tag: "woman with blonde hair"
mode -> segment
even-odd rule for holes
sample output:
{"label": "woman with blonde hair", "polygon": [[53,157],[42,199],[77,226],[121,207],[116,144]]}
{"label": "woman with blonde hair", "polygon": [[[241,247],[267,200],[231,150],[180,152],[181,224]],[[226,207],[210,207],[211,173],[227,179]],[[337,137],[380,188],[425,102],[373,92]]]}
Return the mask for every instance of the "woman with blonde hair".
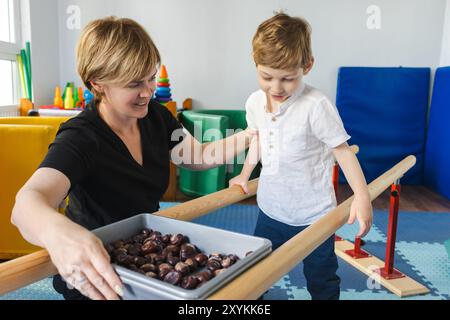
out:
{"label": "woman with blonde hair", "polygon": [[[123,293],[121,281],[110,264],[110,259],[101,242],[90,230],[145,212],[156,212],[159,208],[159,201],[168,186],[169,160],[188,168],[200,170],[211,168],[223,164],[245,150],[252,135],[248,130],[239,133],[224,140],[203,146],[189,134],[165,107],[152,100],[156,85],[156,74],[161,60],[158,50],[145,30],[133,20],[110,17],[91,22],[83,30],[77,48],[77,66],[79,75],[87,87],[93,92],[95,99],[79,116],[71,119],[62,125],[42,164],[18,193],[12,215],[12,221],[19,229],[25,239],[34,244],[46,248],[59,273],[54,279],[54,288],[67,299],[118,299]],[[70,194],[65,216],[58,213],[57,206]],[[216,155],[216,161],[206,161],[206,150]],[[233,146],[232,152],[224,152],[223,145]],[[201,159],[195,164],[191,159]]]}

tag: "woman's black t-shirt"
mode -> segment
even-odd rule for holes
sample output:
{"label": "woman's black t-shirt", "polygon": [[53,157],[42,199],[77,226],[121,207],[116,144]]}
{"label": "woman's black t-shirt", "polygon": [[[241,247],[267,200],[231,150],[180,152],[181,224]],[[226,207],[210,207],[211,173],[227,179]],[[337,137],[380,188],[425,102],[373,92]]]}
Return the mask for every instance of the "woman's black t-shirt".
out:
{"label": "woman's black t-shirt", "polygon": [[[39,168],[53,168],[67,176],[71,184],[69,192],[69,204],[66,210],[66,217],[90,230],[119,221],[137,214],[156,212],[159,208],[159,201],[168,186],[170,150],[183,140],[184,136],[181,125],[164,106],[152,100],[149,105],[148,116],[138,120],[141,137],[143,162],[142,166],[136,162],[123,142],[100,117],[97,108],[92,104],[76,117],[61,125],[54,142],[50,145],[48,153]],[[67,299],[87,299],[76,290],[69,289],[59,274],[53,278],[53,287]]]}
{"label": "woman's black t-shirt", "polygon": [[[181,141],[183,137],[181,125],[164,106],[152,100],[148,107],[148,115],[138,121],[141,136],[143,167],[136,162],[123,142],[100,117],[97,108],[92,104],[76,117],[69,120],[61,126],[54,142],[50,145],[48,153],[39,168],[53,168],[63,173],[70,180],[71,186],[69,193],[69,204],[66,210],[66,215],[73,221],[90,230],[142,213],[151,213],[159,210],[159,201],[168,187],[170,150]],[[177,139],[172,139],[173,132]],[[175,132],[178,128],[181,132]]]}

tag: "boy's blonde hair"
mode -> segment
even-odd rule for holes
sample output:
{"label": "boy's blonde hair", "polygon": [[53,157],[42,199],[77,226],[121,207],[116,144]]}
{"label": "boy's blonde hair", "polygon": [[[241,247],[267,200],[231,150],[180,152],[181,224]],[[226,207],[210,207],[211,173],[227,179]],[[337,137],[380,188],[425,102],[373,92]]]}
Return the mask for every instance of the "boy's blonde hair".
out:
{"label": "boy's blonde hair", "polygon": [[311,27],[307,21],[299,17],[292,17],[283,13],[279,13],[260,24],[253,39],[253,56],[254,60],[257,65],[263,65],[271,68],[289,70],[299,68],[305,69],[313,59],[311,44]]}
{"label": "boy's blonde hair", "polygon": [[127,84],[134,81],[141,80],[148,75],[159,65],[161,60],[159,52],[151,38],[141,25],[130,19],[119,19],[115,17],[109,17],[92,21],[85,27],[82,33],[77,46],[77,66],[78,72],[82,80],[88,89],[92,91],[97,101],[101,100],[101,94],[91,86],[90,81],[96,81],[100,83],[120,83]]}

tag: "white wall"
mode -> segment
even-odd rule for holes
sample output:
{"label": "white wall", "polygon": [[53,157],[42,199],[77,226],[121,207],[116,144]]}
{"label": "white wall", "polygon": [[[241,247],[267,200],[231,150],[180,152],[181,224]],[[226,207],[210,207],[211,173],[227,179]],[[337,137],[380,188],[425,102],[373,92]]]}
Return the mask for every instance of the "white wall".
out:
{"label": "white wall", "polygon": [[443,32],[442,43],[442,49],[440,61],[440,66],[450,66],[450,0],[447,0],[447,3],[445,13],[445,20]]}
{"label": "white wall", "polygon": [[55,87],[60,81],[59,37],[57,17],[59,13],[57,0],[21,0],[22,16],[22,47],[25,48],[25,41],[31,41],[31,52],[34,102],[37,106],[44,105],[48,105],[53,103],[53,95]]}
{"label": "white wall", "polygon": [[[75,69],[75,46],[80,30],[69,30],[66,25],[68,16],[66,12],[68,5],[78,5],[81,11],[81,28],[93,19],[111,15],[133,18],[139,22],[148,30],[161,52],[163,63],[167,65],[175,100],[181,102],[188,97],[194,98],[194,107],[205,108],[223,107],[230,108],[242,108],[249,94],[257,88],[254,66],[251,57],[251,40],[259,23],[271,16],[274,10],[284,9],[288,14],[304,16],[311,23],[313,30],[313,47],[316,64],[307,81],[325,92],[331,99],[335,100],[338,66],[396,66],[437,67],[441,62],[445,8],[447,0],[340,0],[226,0],[219,1],[203,0],[59,0],[58,4],[59,28],[60,84],[74,80],[81,84]],[[366,23],[369,15],[365,12],[370,5],[378,5],[381,10],[381,30],[368,30]],[[54,19],[45,9],[46,4],[57,0],[33,0],[45,17],[40,17],[40,21]],[[52,55],[45,63],[56,63],[57,57]],[[47,30],[52,34],[48,41],[54,37],[55,30]],[[52,96],[54,90],[50,90],[47,95]],[[53,81],[49,86],[54,87]]]}

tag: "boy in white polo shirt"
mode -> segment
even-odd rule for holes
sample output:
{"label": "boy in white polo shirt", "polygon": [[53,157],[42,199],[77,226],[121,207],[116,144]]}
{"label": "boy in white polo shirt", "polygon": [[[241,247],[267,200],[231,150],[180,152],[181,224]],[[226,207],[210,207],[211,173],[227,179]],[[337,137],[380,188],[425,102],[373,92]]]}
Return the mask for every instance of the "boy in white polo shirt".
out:
{"label": "boy in white polo shirt", "polygon": [[[348,223],[352,224],[357,218],[361,227],[356,237],[362,237],[369,232],[372,222],[372,207],[366,182],[357,158],[348,146],[347,141],[350,137],[345,130],[337,109],[323,93],[304,83],[302,79],[312,68],[314,61],[311,48],[311,30],[309,24],[303,19],[280,13],[260,24],[253,40],[253,56],[256,64],[260,90],[251,95],[246,104],[248,127],[259,131],[259,136],[254,138],[241,174],[230,181],[230,186],[238,184],[247,192],[247,182],[257,163],[261,160],[262,166],[257,195],[257,200],[260,211],[254,235],[271,239],[274,250],[337,206],[332,181],[333,154],[339,164],[355,194]],[[338,267],[337,258],[334,252],[334,236],[328,239],[304,260],[304,272],[307,283],[307,287],[312,299],[339,299],[340,291],[340,280],[336,273]]]}

